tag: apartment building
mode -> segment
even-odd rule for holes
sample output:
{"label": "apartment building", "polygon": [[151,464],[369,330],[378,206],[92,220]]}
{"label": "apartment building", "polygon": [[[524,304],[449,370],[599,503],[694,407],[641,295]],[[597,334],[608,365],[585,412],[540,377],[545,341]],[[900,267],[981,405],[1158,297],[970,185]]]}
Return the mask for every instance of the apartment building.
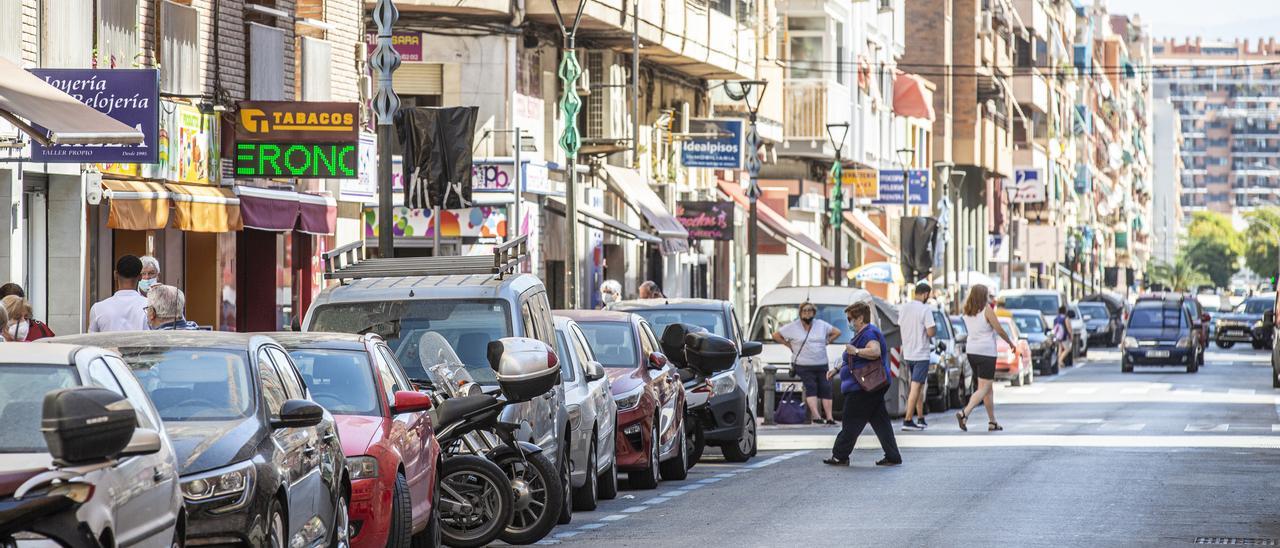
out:
{"label": "apartment building", "polygon": [[1157,88],[1152,115],[1153,151],[1153,165],[1151,217],[1152,227],[1152,260],[1171,265],[1176,258],[1180,241],[1183,236],[1182,185],[1184,165],[1181,149],[1185,141],[1181,128],[1181,116],[1166,93]]}

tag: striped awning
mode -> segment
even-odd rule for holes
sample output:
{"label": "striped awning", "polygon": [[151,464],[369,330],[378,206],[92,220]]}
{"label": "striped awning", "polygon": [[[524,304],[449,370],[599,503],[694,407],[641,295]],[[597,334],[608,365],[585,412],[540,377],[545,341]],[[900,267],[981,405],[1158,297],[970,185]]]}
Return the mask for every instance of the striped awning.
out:
{"label": "striped awning", "polygon": [[105,190],[104,194],[108,201],[109,212],[107,226],[112,229],[127,230],[160,230],[167,226],[169,218],[169,192],[161,183],[104,179],[102,183]]}
{"label": "striped awning", "polygon": [[239,200],[232,189],[212,186],[166,184],[173,207],[173,224],[176,229],[190,232],[217,233],[236,231],[243,229]]}

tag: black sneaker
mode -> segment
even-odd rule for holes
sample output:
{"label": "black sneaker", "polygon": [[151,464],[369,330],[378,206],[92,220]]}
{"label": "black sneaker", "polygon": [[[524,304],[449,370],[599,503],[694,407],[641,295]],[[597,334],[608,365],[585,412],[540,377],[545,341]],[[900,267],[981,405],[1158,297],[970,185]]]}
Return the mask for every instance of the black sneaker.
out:
{"label": "black sneaker", "polygon": [[917,424],[923,429],[927,428],[928,426],[927,421],[926,423],[925,417],[922,416],[917,418]]}
{"label": "black sneaker", "polygon": [[848,466],[850,462],[849,459],[838,459],[834,457],[830,457],[821,461],[825,464],[835,466]]}
{"label": "black sneaker", "polygon": [[886,458],[880,460],[876,462],[876,466],[897,466],[902,464],[902,460],[895,461],[891,461]]}
{"label": "black sneaker", "polygon": [[922,426],[913,420],[904,420],[902,428],[903,431],[916,431],[923,430]]}

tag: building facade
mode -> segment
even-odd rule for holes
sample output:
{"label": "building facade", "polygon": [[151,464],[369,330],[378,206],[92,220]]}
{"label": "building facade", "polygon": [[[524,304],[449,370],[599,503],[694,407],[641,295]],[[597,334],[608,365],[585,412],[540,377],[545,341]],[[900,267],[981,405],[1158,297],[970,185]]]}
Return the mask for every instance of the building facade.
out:
{"label": "building facade", "polygon": [[1181,151],[1184,141],[1181,126],[1181,115],[1166,94],[1161,97],[1161,90],[1157,89],[1152,116],[1153,151],[1152,228],[1152,260],[1160,263],[1171,264],[1175,261],[1183,235],[1182,186],[1183,157]]}

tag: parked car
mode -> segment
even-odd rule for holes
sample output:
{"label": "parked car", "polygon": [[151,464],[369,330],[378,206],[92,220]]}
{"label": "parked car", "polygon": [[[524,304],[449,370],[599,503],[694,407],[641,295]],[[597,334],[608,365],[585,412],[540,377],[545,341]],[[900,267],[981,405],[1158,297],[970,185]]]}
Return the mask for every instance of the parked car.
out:
{"label": "parked car", "polygon": [[128,444],[110,465],[85,473],[83,481],[93,486],[90,496],[75,511],[76,520],[95,539],[114,539],[115,545],[151,547],[184,546],[187,515],[183,507],[178,478],[178,461],[173,443],[164,432],[160,415],[118,354],[91,346],[68,344],[23,344],[21,351],[0,352],[0,420],[5,426],[0,445],[0,499],[11,499],[19,486],[48,469],[54,461],[42,432],[42,409],[46,394],[55,390],[82,386],[106,389],[125,399],[136,414],[136,427]]}
{"label": "parked car", "polygon": [[557,337],[556,351],[560,358],[561,375],[565,388],[565,398],[569,413],[573,497],[574,509],[585,511],[595,510],[599,499],[614,499],[617,493],[617,462],[615,458],[617,406],[613,398],[610,381],[602,364],[597,361],[585,335],[573,320],[558,314],[555,318]]}
{"label": "parked car", "polygon": [[1013,319],[1021,339],[1026,342],[1030,350],[1032,363],[1037,373],[1044,374],[1057,374],[1059,370],[1057,349],[1050,326],[1045,321],[1044,317],[1036,310],[1024,309],[1002,310]]}
{"label": "parked car", "polygon": [[[1086,322],[1078,308],[1076,303],[1072,303],[1067,306],[1067,316],[1071,324],[1072,338],[1072,353],[1068,363],[1074,364],[1075,357],[1087,357],[1089,344],[1089,339]],[[1046,324],[1052,326],[1052,318],[1046,318]]]}
{"label": "parked car", "polygon": [[1079,301],[1076,305],[1084,324],[1088,338],[1088,346],[1115,346],[1119,344],[1123,336],[1124,323],[1120,314],[1113,315],[1105,303],[1097,301]]}
{"label": "parked car", "polygon": [[[1135,301],[1134,310],[1138,304],[1145,302],[1151,302],[1172,303],[1177,306],[1183,308],[1187,315],[1188,326],[1191,336],[1191,358],[1196,364],[1197,368],[1205,366],[1204,355],[1209,343],[1207,332],[1208,328],[1208,316],[1199,303],[1191,295],[1177,292],[1153,292],[1140,295]],[[1126,336],[1129,337],[1128,329],[1133,323],[1128,321],[1126,329]],[[1130,310],[1130,320],[1134,312]]]}
{"label": "parked car", "polygon": [[1124,338],[1121,365],[1122,372],[1132,372],[1135,365],[1185,366],[1188,373],[1196,373],[1203,359],[1203,351],[1192,316],[1192,310],[1183,299],[1174,294],[1169,294],[1167,298],[1143,298],[1136,303],[1130,315]]}
{"label": "parked car", "polygon": [[956,407],[962,407],[976,387],[975,378],[953,330],[952,324],[944,313],[935,309],[933,313],[936,331],[933,339],[935,346],[930,358],[931,362],[927,379],[926,393],[927,403],[931,410],[942,411]]}
{"label": "parked car", "polygon": [[739,351],[739,356],[733,368],[716,374],[706,381],[711,393],[708,403],[698,415],[698,424],[706,444],[720,447],[726,459],[732,462],[745,462],[755,455],[757,450],[756,420],[758,416],[759,382],[755,375],[757,358],[763,348],[762,343],[744,340],[735,310],[729,301],[704,299],[650,299],[615,303],[610,309],[635,313],[648,321],[655,334],[661,336],[666,327],[674,323],[684,323],[698,326],[715,335],[726,338],[735,343]]}
{"label": "parked car", "polygon": [[189,544],[246,544],[254,546],[282,546],[348,543],[351,484],[333,416],[310,397],[288,353],[275,341],[263,335],[198,331],[149,331],[77,335],[44,340],[109,348],[119,353],[153,402],[176,449],[187,518],[186,538]]}
{"label": "parked car", "polygon": [[967,341],[967,328],[964,323],[962,316],[956,315],[952,315],[947,317],[954,336],[961,351],[966,353]]}
{"label": "parked car", "polygon": [[1039,312],[1045,317],[1045,322],[1051,325],[1062,307],[1066,307],[1068,317],[1071,321],[1071,326],[1073,334],[1072,347],[1072,352],[1067,358],[1067,363],[1074,363],[1074,358],[1086,356],[1088,339],[1085,333],[1085,323],[1073,306],[1067,299],[1064,293],[1051,289],[1011,289],[1002,291],[998,294],[997,302],[1000,307],[1008,309],[1031,309]]}
{"label": "parked car", "polygon": [[383,340],[375,334],[285,333],[269,334],[288,351],[313,399],[334,415],[351,475],[351,545],[355,547],[402,547],[439,544],[439,510],[435,503],[440,452],[427,411],[431,408],[430,396],[416,390]]}
{"label": "parked car", "polygon": [[1270,347],[1273,337],[1269,331],[1263,328],[1263,318],[1266,312],[1275,310],[1275,293],[1266,293],[1253,296],[1246,299],[1237,307],[1229,313],[1220,313],[1216,320],[1214,342],[1221,348],[1231,348],[1236,342],[1249,343],[1255,349]]}
{"label": "parked car", "polygon": [[633,488],[654,489],[659,480],[683,480],[687,476],[689,447],[684,425],[686,412],[683,385],[677,370],[660,350],[660,345],[648,322],[637,315],[624,312],[575,310],[560,312],[564,316],[575,321],[581,329],[594,356],[605,367],[611,382],[612,394],[617,406],[617,434],[615,438],[615,451],[619,469],[628,472],[628,482]]}
{"label": "parked car", "polygon": [[[321,291],[302,323],[304,331],[378,334],[390,347],[411,380],[429,380],[419,353],[421,337],[429,333],[437,333],[445,338],[465,365],[472,378],[487,390],[498,390],[498,379],[487,358],[488,343],[507,337],[526,337],[536,339],[555,349],[554,325],[545,287],[537,277],[529,274],[467,274],[460,267],[454,275],[406,276],[391,272],[385,277],[365,277]],[[568,413],[564,403],[564,388],[558,385],[544,396],[505,407],[500,421],[518,425],[516,439],[538,445],[561,473],[564,493],[570,492]],[[562,504],[562,520],[569,516],[571,502],[566,495]],[[370,264],[369,269],[377,268],[376,260],[356,265]],[[432,265],[428,257],[423,264]]]}
{"label": "parked car", "polygon": [[1011,386],[1020,386],[1030,384],[1034,381],[1034,369],[1029,345],[1017,328],[1012,318],[1006,316],[999,318],[999,322],[1015,344],[1012,348],[1002,339],[997,339],[997,350],[996,379],[1011,379]]}

